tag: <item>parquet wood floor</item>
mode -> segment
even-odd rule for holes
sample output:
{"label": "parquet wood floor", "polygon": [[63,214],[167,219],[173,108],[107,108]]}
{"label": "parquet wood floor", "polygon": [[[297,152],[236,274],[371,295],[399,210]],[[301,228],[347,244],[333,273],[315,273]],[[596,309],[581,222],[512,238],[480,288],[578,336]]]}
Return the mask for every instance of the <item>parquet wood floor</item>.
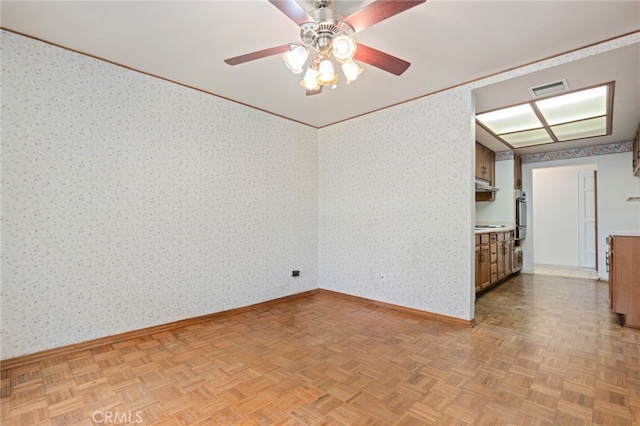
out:
{"label": "parquet wood floor", "polygon": [[549,276],[519,275],[478,298],[476,305],[477,326],[470,328],[439,323],[367,303],[323,293],[165,332],[4,370],[1,389],[2,425],[93,425],[101,424],[161,425],[363,425],[460,425],[475,424],[498,425],[640,425],[640,330],[620,327],[608,308],[606,282]]}

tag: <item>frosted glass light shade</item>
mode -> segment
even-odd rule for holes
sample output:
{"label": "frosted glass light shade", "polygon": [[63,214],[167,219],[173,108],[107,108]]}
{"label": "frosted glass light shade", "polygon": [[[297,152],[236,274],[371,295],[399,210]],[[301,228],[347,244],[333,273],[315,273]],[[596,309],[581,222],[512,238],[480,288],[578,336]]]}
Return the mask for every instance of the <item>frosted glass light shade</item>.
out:
{"label": "frosted glass light shade", "polygon": [[309,90],[316,90],[320,87],[319,83],[317,79],[318,75],[318,71],[309,66],[306,72],[304,78],[301,82],[302,86]]}
{"label": "frosted glass light shade", "polygon": [[308,56],[308,49],[301,45],[293,45],[288,51],[283,54],[283,59],[288,69],[289,69],[295,74],[302,73],[305,62]]}
{"label": "frosted glass light shade", "polygon": [[477,119],[494,133],[499,134],[515,132],[535,128],[543,128],[542,124],[534,112],[532,107],[528,104],[525,104],[477,115]]}
{"label": "frosted glass light shade", "polygon": [[356,80],[360,73],[364,70],[356,64],[351,58],[341,65],[342,70],[346,78],[347,85],[352,81]]}
{"label": "frosted glass light shade", "polygon": [[320,84],[327,85],[331,85],[337,82],[337,75],[334,70],[333,65],[330,59],[323,59],[319,65],[318,75],[317,79]]}
{"label": "frosted glass light shade", "polygon": [[332,44],[332,48],[333,54],[337,61],[344,62],[352,59],[355,53],[356,49],[356,45],[355,40],[350,36],[346,36],[342,35],[334,38]]}

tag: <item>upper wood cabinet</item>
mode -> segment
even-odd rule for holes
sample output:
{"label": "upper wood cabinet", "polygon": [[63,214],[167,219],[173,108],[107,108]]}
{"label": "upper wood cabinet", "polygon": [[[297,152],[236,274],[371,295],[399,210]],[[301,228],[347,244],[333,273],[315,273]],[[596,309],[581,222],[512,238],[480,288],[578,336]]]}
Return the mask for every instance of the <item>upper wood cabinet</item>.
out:
{"label": "upper wood cabinet", "polygon": [[518,190],[522,190],[522,163],[521,158],[518,154],[514,153],[514,189]]}
{"label": "upper wood cabinet", "polygon": [[[475,166],[475,175],[476,179],[487,181],[491,186],[495,186],[495,153],[476,141]],[[476,201],[491,201],[495,200],[495,192],[476,192]]]}
{"label": "upper wood cabinet", "polygon": [[477,179],[485,180],[494,186],[495,174],[495,153],[476,141],[475,170],[475,175]]}
{"label": "upper wood cabinet", "polygon": [[[633,171],[634,175],[640,177],[640,125],[636,132],[635,137],[633,143]],[[476,170],[477,168],[477,157],[476,159]],[[477,146],[476,149],[477,152]]]}

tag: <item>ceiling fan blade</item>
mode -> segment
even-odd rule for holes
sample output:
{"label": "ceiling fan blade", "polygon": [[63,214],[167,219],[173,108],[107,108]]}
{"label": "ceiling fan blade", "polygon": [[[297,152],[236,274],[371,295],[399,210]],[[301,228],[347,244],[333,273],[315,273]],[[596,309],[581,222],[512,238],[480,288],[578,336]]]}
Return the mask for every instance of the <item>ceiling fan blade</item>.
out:
{"label": "ceiling fan blade", "polygon": [[289,44],[279,46],[261,50],[242,55],[236,57],[225,59],[224,62],[230,65],[236,65],[262,58],[284,53],[289,49]]}
{"label": "ceiling fan blade", "polygon": [[269,0],[270,4],[271,3],[280,10],[288,17],[298,25],[305,23],[312,22],[316,21],[307,13],[308,12],[294,0]]}
{"label": "ceiling fan blade", "polygon": [[344,21],[353,27],[356,33],[361,31],[375,24],[398,14],[425,2],[427,0],[376,0],[344,19]]}
{"label": "ceiling fan blade", "polygon": [[355,54],[353,59],[363,62],[398,76],[404,73],[410,65],[410,63],[401,59],[362,44],[358,44]]}
{"label": "ceiling fan blade", "polygon": [[321,84],[318,89],[313,90],[307,89],[306,94],[308,96],[317,95],[315,94],[320,94],[322,91],[323,86]]}

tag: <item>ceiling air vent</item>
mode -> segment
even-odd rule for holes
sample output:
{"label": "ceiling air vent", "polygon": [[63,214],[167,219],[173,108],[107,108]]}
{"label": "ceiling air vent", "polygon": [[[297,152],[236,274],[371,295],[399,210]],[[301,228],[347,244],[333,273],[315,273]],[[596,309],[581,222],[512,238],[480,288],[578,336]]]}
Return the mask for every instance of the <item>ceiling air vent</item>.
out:
{"label": "ceiling air vent", "polygon": [[530,93],[533,97],[537,97],[546,95],[554,93],[561,91],[567,90],[569,87],[566,79],[558,81],[541,85],[534,87],[529,88]]}

